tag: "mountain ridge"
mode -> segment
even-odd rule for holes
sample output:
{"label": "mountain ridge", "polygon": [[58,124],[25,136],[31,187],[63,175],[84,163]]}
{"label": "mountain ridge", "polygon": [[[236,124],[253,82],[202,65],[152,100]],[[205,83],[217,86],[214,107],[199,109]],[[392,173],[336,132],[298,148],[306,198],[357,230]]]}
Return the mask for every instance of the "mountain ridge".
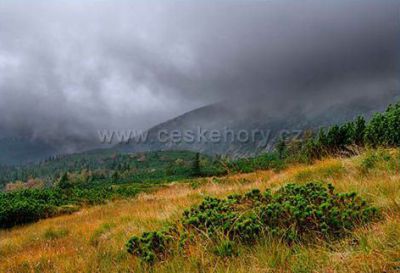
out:
{"label": "mountain ridge", "polygon": [[[153,127],[148,130],[146,143],[140,143],[118,144],[115,149],[122,152],[138,152],[162,150],[189,150],[212,155],[226,155],[234,158],[252,156],[272,150],[282,133],[295,133],[295,131],[315,130],[335,124],[340,124],[353,119],[360,114],[368,119],[376,112],[384,111],[388,105],[399,100],[399,94],[395,91],[388,91],[374,97],[358,98],[342,103],[338,103],[312,111],[297,107],[279,113],[263,109],[237,109],[238,105],[220,102],[201,107],[183,114]],[[248,132],[259,130],[270,136],[267,143],[261,143],[264,139],[254,139],[254,141],[244,142],[236,141],[212,143],[196,142],[192,143],[168,141],[164,142],[159,141],[160,132],[170,132],[177,130],[181,132],[190,131],[196,131],[197,127],[208,131],[217,130],[221,131],[224,127],[238,132],[243,129]]]}

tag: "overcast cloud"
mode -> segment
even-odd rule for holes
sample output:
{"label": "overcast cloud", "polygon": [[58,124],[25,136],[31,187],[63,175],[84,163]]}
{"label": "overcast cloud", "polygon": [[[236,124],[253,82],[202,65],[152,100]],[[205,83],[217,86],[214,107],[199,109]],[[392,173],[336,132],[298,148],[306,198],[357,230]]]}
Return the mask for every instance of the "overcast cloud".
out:
{"label": "overcast cloud", "polygon": [[144,129],[200,106],[219,101],[244,99],[264,105],[282,106],[305,102],[312,106],[357,96],[371,96],[388,89],[399,89],[400,0],[349,0],[327,1],[321,0],[219,1],[40,1],[0,0],[0,127],[2,131],[48,139],[72,138],[89,136],[102,128],[125,128]]}

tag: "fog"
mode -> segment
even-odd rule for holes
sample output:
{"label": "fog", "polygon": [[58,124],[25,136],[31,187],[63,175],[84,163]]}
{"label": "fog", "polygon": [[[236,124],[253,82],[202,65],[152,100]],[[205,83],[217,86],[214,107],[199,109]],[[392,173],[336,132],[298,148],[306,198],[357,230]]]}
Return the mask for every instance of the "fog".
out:
{"label": "fog", "polygon": [[0,1],[0,130],[2,135],[25,136],[65,145],[77,142],[90,142],[98,129],[109,128],[145,129],[190,110],[216,102],[234,101],[238,110],[257,107],[267,107],[276,112],[298,105],[311,109],[359,97],[375,97],[388,90],[399,90],[400,1],[378,0],[319,1],[313,0],[215,1],[29,1]]}

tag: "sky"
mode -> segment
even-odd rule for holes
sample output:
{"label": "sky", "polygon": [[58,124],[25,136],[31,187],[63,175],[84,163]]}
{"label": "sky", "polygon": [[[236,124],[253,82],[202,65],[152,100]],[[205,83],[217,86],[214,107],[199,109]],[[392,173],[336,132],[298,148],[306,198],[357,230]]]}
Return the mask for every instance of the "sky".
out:
{"label": "sky", "polygon": [[100,129],[145,129],[193,109],[216,102],[235,101],[238,107],[270,107],[281,110],[290,105],[303,104],[311,108],[360,96],[375,96],[388,89],[399,91],[400,1],[396,0],[280,0],[160,1],[120,0],[56,1],[0,0],[0,133],[8,135],[20,135],[49,140],[89,138]]}

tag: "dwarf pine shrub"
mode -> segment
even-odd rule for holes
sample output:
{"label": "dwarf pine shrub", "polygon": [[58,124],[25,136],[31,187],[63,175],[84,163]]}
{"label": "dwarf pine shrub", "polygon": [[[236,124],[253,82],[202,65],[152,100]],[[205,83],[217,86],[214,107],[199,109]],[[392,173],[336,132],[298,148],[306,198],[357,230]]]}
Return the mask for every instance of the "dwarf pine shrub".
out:
{"label": "dwarf pine shrub", "polygon": [[128,241],[127,245],[127,249],[129,253],[137,256],[149,263],[153,263],[157,260],[164,259],[170,251],[171,245],[173,241],[175,233],[176,233],[173,228],[165,228],[161,230],[153,232],[144,232],[141,237],[134,236]]}
{"label": "dwarf pine shrub", "polygon": [[[149,262],[154,262],[168,256],[173,251],[171,241],[181,241],[187,238],[210,239],[218,245],[222,238],[228,242],[232,243],[252,244],[265,235],[278,236],[290,243],[311,240],[317,238],[328,240],[344,236],[356,226],[364,225],[380,216],[377,209],[371,206],[354,192],[348,193],[336,193],[332,185],[325,186],[319,183],[309,183],[304,185],[288,184],[273,194],[269,189],[263,193],[255,189],[243,195],[233,194],[224,199],[206,197],[202,203],[185,211],[180,221],[174,224],[172,228],[156,232],[144,232],[141,237],[133,237],[127,244],[129,253],[133,254]],[[224,246],[222,252],[229,252],[228,246]],[[177,226],[181,227],[178,232]]]}

